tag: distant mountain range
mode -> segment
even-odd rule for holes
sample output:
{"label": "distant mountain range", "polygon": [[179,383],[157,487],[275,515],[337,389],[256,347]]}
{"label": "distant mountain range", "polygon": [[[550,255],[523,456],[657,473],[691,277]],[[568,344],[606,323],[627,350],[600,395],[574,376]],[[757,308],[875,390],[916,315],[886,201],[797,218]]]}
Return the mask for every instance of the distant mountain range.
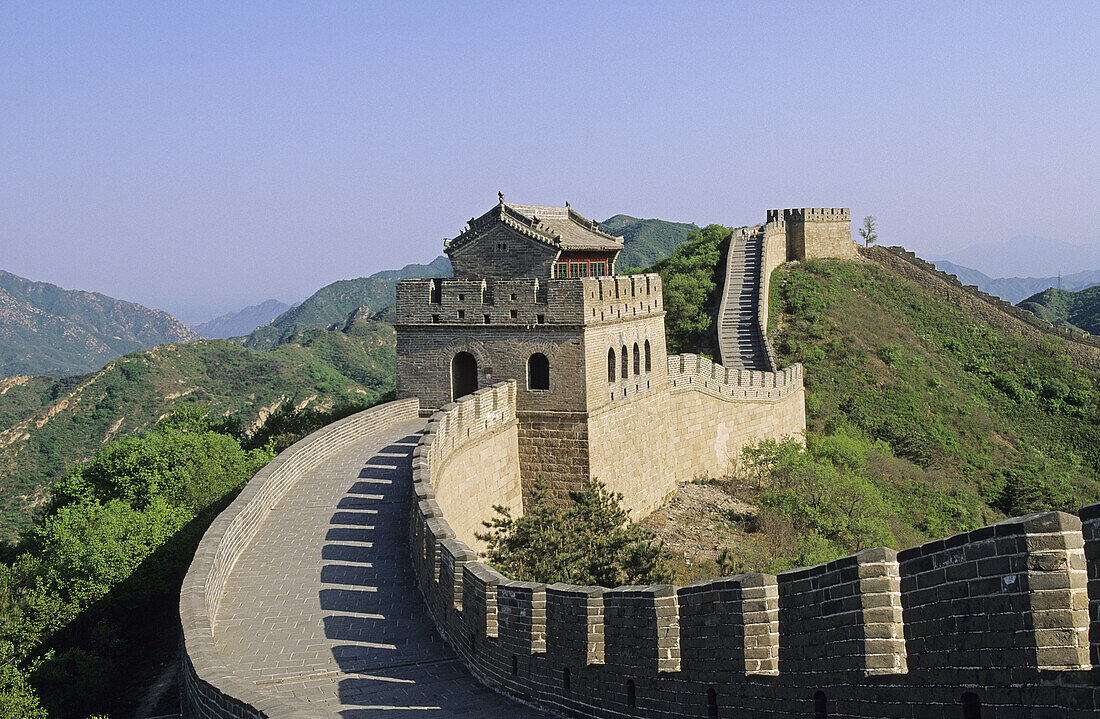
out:
{"label": "distant mountain range", "polygon": [[0,270],[0,377],[20,374],[63,376],[89,372],[124,354],[170,342],[192,342],[202,338],[166,312],[119,300],[98,293],[65,289],[49,283],[32,281]]}
{"label": "distant mountain range", "polygon": [[1019,307],[1029,311],[1054,325],[1077,331],[1081,331],[1100,336],[1100,282],[1097,285],[1080,291],[1069,291],[1053,288],[1038,293],[1017,304]]}
{"label": "distant mountain range", "polygon": [[1100,268],[1100,242],[1073,244],[1064,241],[1028,236],[1019,236],[1003,241],[975,244],[945,253],[931,255],[925,258],[939,265],[941,259],[959,266],[974,268],[990,277],[1045,277],[1075,274],[1091,268]]}
{"label": "distant mountain range", "polygon": [[45,499],[45,490],[75,464],[91,457],[104,442],[145,429],[183,404],[196,403],[209,408],[214,416],[235,415],[247,429],[259,425],[284,399],[297,405],[328,408],[343,401],[372,402],[393,386],[396,342],[392,325],[368,320],[356,311],[336,331],[312,330],[293,336],[272,351],[254,351],[222,339],[161,346],[116,358],[94,373],[62,378],[16,376],[0,379],[0,539],[7,539],[28,524],[31,510]]}
{"label": "distant mountain range", "polygon": [[1059,277],[1012,277],[992,278],[980,271],[944,260],[937,260],[933,263],[941,270],[955,275],[965,284],[975,285],[984,291],[1013,303],[1017,303],[1049,288],[1056,288],[1060,285],[1063,290],[1076,291],[1100,284],[1100,270],[1089,270]]}
{"label": "distant mountain range", "polygon": [[291,305],[273,299],[269,299],[260,304],[247,307],[239,311],[225,314],[203,323],[192,325],[193,329],[204,337],[210,339],[225,339],[247,335],[257,328],[270,322],[291,308]]}

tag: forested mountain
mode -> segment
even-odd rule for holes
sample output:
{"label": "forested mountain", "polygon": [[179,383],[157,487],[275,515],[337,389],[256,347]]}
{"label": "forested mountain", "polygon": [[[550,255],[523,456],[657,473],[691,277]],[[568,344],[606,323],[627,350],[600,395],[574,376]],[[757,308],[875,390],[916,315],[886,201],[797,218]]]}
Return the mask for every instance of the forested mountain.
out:
{"label": "forested mountain", "polygon": [[207,339],[225,339],[246,336],[259,327],[269,323],[292,307],[275,299],[269,299],[260,304],[247,307],[239,311],[225,314],[203,323],[193,325],[193,329]]}
{"label": "forested mountain", "polygon": [[976,270],[939,259],[935,263],[938,269],[957,276],[961,282],[977,286],[984,291],[1013,303],[1018,303],[1026,298],[1052,287],[1073,291],[1077,291],[1100,284],[1100,270],[1089,270],[1066,275],[1061,277],[1012,277],[992,278]]}
{"label": "forested mountain", "polygon": [[672,222],[655,219],[640,219],[621,214],[599,223],[600,229],[613,235],[624,237],[624,248],[616,260],[617,271],[624,272],[630,269],[647,267],[666,257],[682,244],[691,230],[696,229],[695,224]]}
{"label": "forested mountain", "polygon": [[358,318],[335,331],[313,330],[291,337],[272,352],[254,351],[223,340],[166,345],[116,358],[96,373],[59,379],[19,376],[0,380],[0,536],[9,537],[28,523],[31,509],[45,501],[47,488],[75,464],[89,458],[104,443],[148,427],[180,405],[191,404],[207,407],[215,417],[231,416],[247,429],[260,422],[286,398],[301,406],[329,407],[347,401],[370,403],[393,386],[395,337],[392,325]]}
{"label": "forested mountain", "polygon": [[32,281],[0,270],[0,377],[20,374],[63,376],[84,373],[98,369],[107,362],[129,352],[153,347],[168,342],[188,342],[200,339],[199,335],[165,312],[112,298],[99,293],[64,289],[49,283]]}
{"label": "forested mountain", "polygon": [[1019,307],[1028,311],[1056,326],[1063,327],[1100,336],[1100,286],[1096,286],[1076,292],[1051,288],[1036,294],[1018,303]]}

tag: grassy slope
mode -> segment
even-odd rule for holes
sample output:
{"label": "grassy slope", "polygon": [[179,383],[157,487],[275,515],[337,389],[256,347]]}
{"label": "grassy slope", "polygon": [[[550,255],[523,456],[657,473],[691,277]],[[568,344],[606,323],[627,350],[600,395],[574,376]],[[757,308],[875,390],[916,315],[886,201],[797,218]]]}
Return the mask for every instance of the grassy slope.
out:
{"label": "grassy slope", "polygon": [[1036,294],[1020,302],[1018,306],[1055,325],[1073,330],[1083,331],[1100,336],[1100,285],[1075,292],[1052,288]]}
{"label": "grassy slope", "polygon": [[653,219],[640,219],[620,214],[600,223],[600,228],[604,231],[624,238],[624,249],[620,254],[616,263],[620,273],[633,268],[648,267],[670,254],[685,241],[689,232],[697,227],[690,223],[679,223]]}
{"label": "grassy slope", "polygon": [[[897,544],[904,545],[979,525],[1015,511],[1045,508],[1074,509],[1100,498],[1100,375],[1073,367],[1060,350],[1063,341],[1052,339],[1039,344],[1000,334],[970,319],[964,312],[873,265],[834,260],[781,268],[773,277],[772,338],[783,363],[802,362],[806,369],[808,424],[812,435],[847,433],[879,441],[882,448],[867,459],[885,497]],[[1035,497],[1005,496],[1005,485],[1023,474],[1039,483]]]}
{"label": "grassy slope", "polygon": [[43,499],[45,490],[71,466],[90,457],[107,439],[131,433],[150,425],[182,403],[192,402],[209,406],[216,415],[238,415],[247,427],[272,410],[284,397],[325,407],[346,399],[369,402],[392,387],[395,345],[393,326],[360,320],[339,332],[314,331],[299,336],[270,352],[259,352],[222,340],[163,346],[121,357],[94,374],[55,380],[36,378],[0,394],[0,535],[8,536],[29,522],[30,508]]}

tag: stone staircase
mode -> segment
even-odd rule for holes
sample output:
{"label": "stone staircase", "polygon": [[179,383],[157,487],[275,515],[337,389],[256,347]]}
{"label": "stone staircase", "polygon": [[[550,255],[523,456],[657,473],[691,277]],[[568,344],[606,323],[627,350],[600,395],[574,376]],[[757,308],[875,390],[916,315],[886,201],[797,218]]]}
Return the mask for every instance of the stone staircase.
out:
{"label": "stone staircase", "polygon": [[718,333],[721,362],[726,368],[765,371],[775,370],[763,336],[759,320],[760,291],[764,246],[764,231],[762,226],[734,231],[731,237],[727,257],[724,292],[720,307],[718,321]]}

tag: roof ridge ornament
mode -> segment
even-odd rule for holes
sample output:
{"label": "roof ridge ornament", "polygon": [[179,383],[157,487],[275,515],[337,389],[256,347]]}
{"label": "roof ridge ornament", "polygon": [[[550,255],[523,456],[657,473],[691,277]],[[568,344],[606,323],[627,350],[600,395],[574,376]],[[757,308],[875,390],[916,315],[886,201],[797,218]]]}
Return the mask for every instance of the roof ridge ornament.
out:
{"label": "roof ridge ornament", "polygon": [[500,204],[504,204],[504,197],[501,191],[498,190],[498,196],[499,202]]}

